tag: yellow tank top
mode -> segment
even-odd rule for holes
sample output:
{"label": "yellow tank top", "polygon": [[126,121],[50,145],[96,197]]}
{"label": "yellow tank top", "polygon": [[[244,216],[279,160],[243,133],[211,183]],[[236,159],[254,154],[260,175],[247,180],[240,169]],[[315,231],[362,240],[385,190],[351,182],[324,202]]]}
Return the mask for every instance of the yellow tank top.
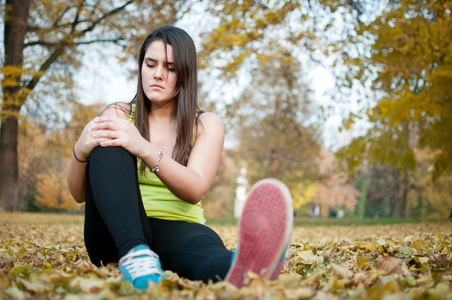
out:
{"label": "yellow tank top", "polygon": [[[182,200],[174,195],[157,176],[146,168],[145,174],[141,174],[138,169],[138,178],[142,199],[147,216],[150,217],[168,220],[174,220],[205,224],[206,221],[204,217],[201,201],[196,204],[192,204]],[[135,108],[135,104],[133,104],[129,122],[134,123]],[[194,142],[193,138],[192,145]]]}

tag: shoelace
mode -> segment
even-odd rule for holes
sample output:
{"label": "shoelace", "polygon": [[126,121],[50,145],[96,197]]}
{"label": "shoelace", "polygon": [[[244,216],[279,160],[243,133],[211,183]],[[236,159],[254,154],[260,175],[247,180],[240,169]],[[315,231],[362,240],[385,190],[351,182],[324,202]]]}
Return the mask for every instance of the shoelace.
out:
{"label": "shoelace", "polygon": [[155,253],[148,249],[143,249],[133,252],[129,253],[121,259],[121,262],[124,267],[130,274],[133,280],[142,276],[153,274],[160,274],[159,257]]}

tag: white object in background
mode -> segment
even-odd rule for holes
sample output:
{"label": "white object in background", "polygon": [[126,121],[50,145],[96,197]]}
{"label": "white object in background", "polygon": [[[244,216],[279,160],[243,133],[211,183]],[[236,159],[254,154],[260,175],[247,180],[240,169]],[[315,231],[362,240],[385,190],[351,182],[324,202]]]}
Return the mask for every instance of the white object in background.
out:
{"label": "white object in background", "polygon": [[240,169],[240,173],[236,180],[237,184],[235,196],[234,207],[234,217],[238,219],[240,218],[243,209],[247,194],[248,181],[246,178],[247,169],[243,167]]}

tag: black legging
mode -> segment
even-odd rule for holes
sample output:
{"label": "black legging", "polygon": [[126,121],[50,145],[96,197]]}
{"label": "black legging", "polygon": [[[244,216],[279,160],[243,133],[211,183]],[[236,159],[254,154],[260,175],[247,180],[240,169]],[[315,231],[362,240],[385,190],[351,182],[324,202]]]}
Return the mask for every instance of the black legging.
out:
{"label": "black legging", "polygon": [[163,269],[175,272],[180,276],[193,280],[215,281],[224,279],[231,263],[232,252],[226,249],[220,237],[211,229],[205,225],[180,221],[172,221],[153,218],[148,218],[145,213],[138,184],[136,158],[123,148],[119,147],[96,147],[91,154],[88,169],[86,188],[85,222],[84,235],[86,248],[91,261],[96,265],[105,265],[110,262],[116,262],[137,244],[146,244],[159,255]]}

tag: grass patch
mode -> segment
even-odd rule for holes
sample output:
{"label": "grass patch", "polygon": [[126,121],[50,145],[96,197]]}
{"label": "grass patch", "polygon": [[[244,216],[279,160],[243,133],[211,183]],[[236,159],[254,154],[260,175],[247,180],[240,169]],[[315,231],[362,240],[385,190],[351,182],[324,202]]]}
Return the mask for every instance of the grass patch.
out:
{"label": "grass patch", "polygon": [[[446,219],[442,220],[421,218],[366,218],[362,219],[358,218],[345,218],[341,219],[333,218],[317,218],[299,217],[295,217],[294,220],[294,226],[340,226],[363,225],[385,225],[396,224],[417,223],[428,222],[447,221]],[[234,218],[224,219],[218,219],[208,218],[206,224],[209,225],[209,224],[216,225],[238,225],[238,220]]]}

